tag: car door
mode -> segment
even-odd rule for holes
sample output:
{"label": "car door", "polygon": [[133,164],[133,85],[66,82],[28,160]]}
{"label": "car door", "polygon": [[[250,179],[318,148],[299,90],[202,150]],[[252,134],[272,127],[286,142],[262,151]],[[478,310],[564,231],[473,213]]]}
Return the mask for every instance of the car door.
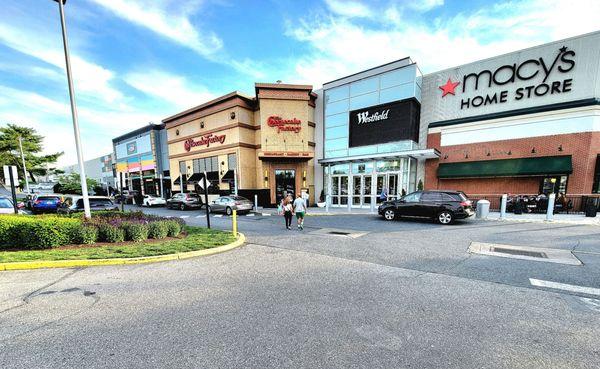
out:
{"label": "car door", "polygon": [[403,197],[399,200],[396,201],[396,206],[398,214],[402,216],[418,216],[418,211],[419,203],[421,195],[421,192],[414,192]]}
{"label": "car door", "polygon": [[216,200],[215,201],[215,207],[217,212],[221,212],[225,210],[225,205],[227,202],[227,198],[225,197],[221,197]]}
{"label": "car door", "polygon": [[417,216],[428,217],[435,217],[439,212],[443,206],[443,202],[442,193],[438,192],[423,192],[421,197],[419,206],[417,211],[419,215]]}

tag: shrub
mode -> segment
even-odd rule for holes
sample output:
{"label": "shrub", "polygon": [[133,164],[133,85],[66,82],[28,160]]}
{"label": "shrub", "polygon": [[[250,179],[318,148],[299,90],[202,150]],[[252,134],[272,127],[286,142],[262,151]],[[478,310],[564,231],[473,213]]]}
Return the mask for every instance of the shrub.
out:
{"label": "shrub", "polygon": [[168,223],[165,221],[156,221],[158,222],[153,222],[149,223],[148,228],[148,237],[154,239],[162,239],[168,236],[169,230]]}
{"label": "shrub", "polygon": [[167,224],[168,232],[168,236],[172,237],[176,237],[180,234],[182,229],[182,225],[177,221],[173,220],[169,220],[164,222]]}
{"label": "shrub", "polygon": [[73,243],[78,244],[92,244],[96,242],[98,238],[98,228],[90,225],[84,225],[86,226],[77,227],[73,232],[71,238]]}
{"label": "shrub", "polygon": [[139,242],[142,241],[147,240],[148,236],[148,227],[146,224],[138,223],[123,223],[122,227],[125,232],[125,239],[129,241]]}
{"label": "shrub", "polygon": [[65,218],[59,217],[54,215],[34,217],[32,216],[2,216],[0,219],[0,248],[13,248],[44,249],[58,247],[70,243],[73,230],[81,226],[81,221],[77,219]]}
{"label": "shrub", "polygon": [[101,224],[98,228],[98,239],[103,242],[107,242],[111,243],[122,242],[125,240],[125,234],[124,230],[118,227],[108,224]]}

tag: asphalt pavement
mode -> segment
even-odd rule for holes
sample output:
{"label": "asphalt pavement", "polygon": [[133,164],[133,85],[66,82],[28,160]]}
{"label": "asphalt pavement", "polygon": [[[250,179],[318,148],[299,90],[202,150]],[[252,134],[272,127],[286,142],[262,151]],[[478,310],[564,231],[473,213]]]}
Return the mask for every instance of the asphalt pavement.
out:
{"label": "asphalt pavement", "polygon": [[[305,230],[285,230],[281,216],[239,216],[239,229],[246,234],[249,244],[232,252],[198,259],[142,265],[8,272],[0,273],[0,364],[1,368],[104,368],[108,367],[139,368],[559,368],[598,368],[600,357],[600,296],[593,295],[600,286],[600,228],[593,226],[465,221],[447,227],[423,221],[386,222],[373,215],[355,215],[307,217]],[[584,263],[580,267],[467,253],[471,241],[569,250]],[[203,211],[183,212],[158,208],[143,210],[183,218],[190,224],[206,225]],[[231,229],[231,217],[213,216],[210,221],[215,228]],[[542,287],[532,284],[532,279],[555,283]],[[588,287],[579,290],[559,286]]]}

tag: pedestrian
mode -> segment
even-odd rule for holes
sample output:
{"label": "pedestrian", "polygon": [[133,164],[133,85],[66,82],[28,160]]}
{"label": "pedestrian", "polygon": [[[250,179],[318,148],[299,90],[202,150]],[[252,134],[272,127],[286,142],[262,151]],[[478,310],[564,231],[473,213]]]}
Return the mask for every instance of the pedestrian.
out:
{"label": "pedestrian", "polygon": [[298,194],[296,200],[294,200],[293,204],[293,208],[297,218],[298,228],[299,230],[303,230],[303,226],[304,218],[306,211],[306,207],[305,202],[302,198],[301,194]]}
{"label": "pedestrian", "polygon": [[283,206],[286,198],[284,197],[282,197],[277,207],[277,215],[282,215],[283,213]]}
{"label": "pedestrian", "polygon": [[383,202],[387,201],[388,196],[387,192],[387,188],[385,187],[383,187],[381,192],[380,195],[380,201]]}
{"label": "pedestrian", "polygon": [[287,197],[283,199],[282,211],[285,219],[286,229],[291,230],[291,226],[293,215],[293,208],[292,204],[289,199]]}

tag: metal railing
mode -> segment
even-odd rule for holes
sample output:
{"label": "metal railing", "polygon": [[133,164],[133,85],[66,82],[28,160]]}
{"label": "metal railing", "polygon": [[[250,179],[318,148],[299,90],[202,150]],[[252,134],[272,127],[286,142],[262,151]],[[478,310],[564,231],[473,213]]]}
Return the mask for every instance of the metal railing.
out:
{"label": "metal railing", "polygon": [[[559,202],[558,196],[555,205],[555,212],[564,213],[585,213],[585,207],[588,201],[593,201],[596,208],[600,208],[600,194],[590,194],[588,195],[565,195],[565,203]],[[544,213],[547,208],[547,202],[533,200],[538,197],[538,194],[518,194],[518,195],[509,195],[509,205],[507,208],[507,212],[512,212],[511,202],[514,202],[516,198],[520,196],[522,198],[526,197],[530,199],[527,203],[526,209],[523,209],[527,212],[540,213]],[[502,194],[474,194],[472,195],[468,195],[469,199],[473,201],[475,207],[478,200],[486,200],[490,202],[490,211],[500,211],[501,198]]]}

